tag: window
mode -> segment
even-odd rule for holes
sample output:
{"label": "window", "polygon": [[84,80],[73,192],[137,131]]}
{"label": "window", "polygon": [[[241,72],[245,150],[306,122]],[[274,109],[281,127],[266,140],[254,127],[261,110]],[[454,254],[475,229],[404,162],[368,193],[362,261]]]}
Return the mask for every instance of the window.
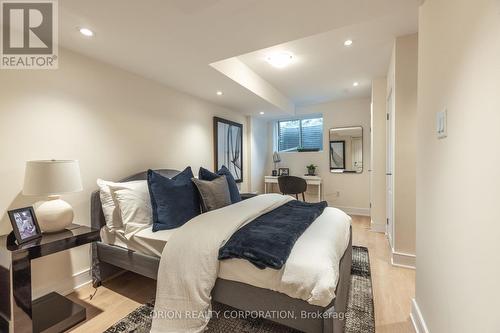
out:
{"label": "window", "polygon": [[313,150],[322,150],[323,146],[323,117],[314,117],[316,118],[297,119],[282,121],[278,121],[278,151],[290,151]]}

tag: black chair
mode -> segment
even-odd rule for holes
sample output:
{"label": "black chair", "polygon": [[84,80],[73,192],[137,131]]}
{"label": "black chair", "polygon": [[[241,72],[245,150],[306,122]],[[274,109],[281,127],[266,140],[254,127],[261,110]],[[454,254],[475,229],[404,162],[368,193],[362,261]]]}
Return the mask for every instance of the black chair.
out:
{"label": "black chair", "polygon": [[288,194],[295,195],[298,201],[298,195],[300,192],[305,203],[305,196],[304,194],[307,190],[307,184],[305,179],[299,177],[291,176],[279,176],[278,179],[279,189],[282,194]]}

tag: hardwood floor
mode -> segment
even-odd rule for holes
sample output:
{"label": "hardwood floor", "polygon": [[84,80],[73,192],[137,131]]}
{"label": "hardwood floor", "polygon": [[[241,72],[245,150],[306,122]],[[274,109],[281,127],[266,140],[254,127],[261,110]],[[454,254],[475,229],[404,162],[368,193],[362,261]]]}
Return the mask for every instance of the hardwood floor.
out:
{"label": "hardwood floor", "polygon": [[[375,308],[376,328],[376,333],[399,333],[414,332],[409,318],[411,297],[414,297],[415,271],[403,268],[395,267],[390,264],[390,250],[385,235],[369,231],[370,218],[355,216],[353,220],[353,244],[368,247],[370,258]],[[90,300],[90,296],[95,290],[89,286],[84,286],[70,295],[71,299],[87,308],[87,320],[71,330],[71,332],[102,332],[140,305],[154,298],[156,281],[131,273],[126,273],[106,283],[98,289],[94,297]]]}
{"label": "hardwood floor", "polygon": [[385,235],[381,233],[375,233],[370,231],[370,218],[354,216],[353,219],[353,245],[365,246],[369,249],[370,263],[371,270],[375,309],[376,329],[376,333],[404,333],[408,332],[415,333],[410,319],[411,301],[415,294],[415,270],[392,266],[390,262],[390,248]]}

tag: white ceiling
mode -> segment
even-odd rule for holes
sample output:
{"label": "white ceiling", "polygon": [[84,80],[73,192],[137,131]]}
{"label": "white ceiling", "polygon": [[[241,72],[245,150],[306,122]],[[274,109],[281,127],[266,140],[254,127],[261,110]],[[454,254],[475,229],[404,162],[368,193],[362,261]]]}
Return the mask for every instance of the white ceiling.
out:
{"label": "white ceiling", "polygon": [[[322,41],[342,40],[341,32],[351,27],[353,35],[357,31],[357,26],[374,28],[369,23],[379,20],[385,28],[381,27],[375,31],[359,31],[360,35],[354,35],[355,43],[351,52],[357,54],[349,66],[360,82],[368,82],[372,73],[379,72],[386,51],[374,54],[374,50],[378,45],[387,50],[388,34],[392,36],[399,31],[416,31],[417,0],[317,0],[313,2],[301,0],[149,0],[145,1],[119,0],[65,0],[59,2],[59,17],[60,43],[64,47],[160,82],[185,92],[249,114],[256,114],[260,111],[280,112],[267,101],[228,78],[209,65],[214,62],[244,54],[240,58],[259,75],[295,102],[306,103],[332,97],[334,93],[328,92],[328,85],[332,91],[345,84],[335,78],[350,81],[348,70],[330,70],[331,62],[324,56],[317,56],[325,53],[339,63],[346,64],[351,56],[343,54],[334,43],[331,50],[323,44],[318,52],[314,50]],[[272,73],[261,64],[259,59],[252,59],[247,53],[289,42],[302,61],[285,77],[285,71]],[[82,38],[77,29],[82,26],[91,28],[96,33],[92,39]],[[390,17],[400,17],[396,28],[387,30],[386,24],[392,24]],[[332,32],[294,42],[290,41],[326,32]],[[318,71],[325,63],[329,68],[323,68],[324,76]],[[223,90],[224,96],[216,96],[216,90]],[[303,67],[302,76],[298,74],[299,65]],[[363,58],[359,50],[365,50]]]}
{"label": "white ceiling", "polygon": [[[246,54],[238,57],[244,63],[257,74],[272,85],[286,96],[297,106],[319,103],[332,100],[365,97],[371,96],[371,79],[386,75],[388,68],[395,37],[417,32],[417,20],[416,9],[409,6],[408,10],[378,19],[330,31]],[[266,62],[266,55],[284,50],[291,52],[294,56],[294,62],[284,69],[276,69]],[[353,45],[345,48],[344,41],[348,39],[353,40]],[[358,82],[359,86],[353,87],[353,82]]]}

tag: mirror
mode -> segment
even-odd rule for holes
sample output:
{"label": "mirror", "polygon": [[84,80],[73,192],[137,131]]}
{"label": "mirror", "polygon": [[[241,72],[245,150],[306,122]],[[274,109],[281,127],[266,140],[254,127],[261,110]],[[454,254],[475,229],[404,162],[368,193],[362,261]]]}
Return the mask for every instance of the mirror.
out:
{"label": "mirror", "polygon": [[334,128],[329,130],[330,162],[330,171],[333,173],[363,173],[363,129],[360,125],[356,127]]}

